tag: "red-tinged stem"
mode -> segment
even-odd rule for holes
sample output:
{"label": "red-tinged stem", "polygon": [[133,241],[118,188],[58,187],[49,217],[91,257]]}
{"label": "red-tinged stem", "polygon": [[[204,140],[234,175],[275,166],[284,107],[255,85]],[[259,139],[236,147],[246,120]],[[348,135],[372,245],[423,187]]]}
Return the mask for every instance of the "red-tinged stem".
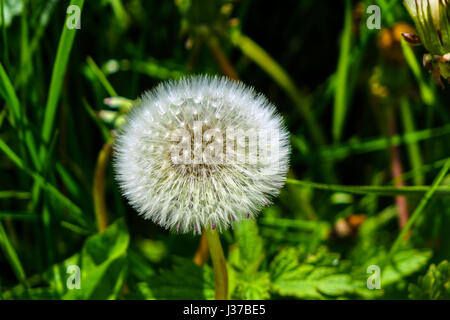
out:
{"label": "red-tinged stem", "polygon": [[[391,165],[391,171],[394,181],[394,185],[397,187],[402,187],[405,185],[402,177],[403,173],[402,163],[401,162],[399,148],[391,144],[389,148],[390,157]],[[396,196],[396,205],[398,213],[399,225],[400,229],[403,229],[407,222],[409,218],[409,213],[407,200],[405,196]],[[387,112],[387,127],[389,139],[396,135],[397,130],[396,128],[394,108],[389,108]]]}
{"label": "red-tinged stem", "polygon": [[228,300],[228,276],[226,262],[224,254],[220,240],[219,235],[216,229],[206,228],[204,232],[206,236],[213,267],[215,278],[215,300]]}

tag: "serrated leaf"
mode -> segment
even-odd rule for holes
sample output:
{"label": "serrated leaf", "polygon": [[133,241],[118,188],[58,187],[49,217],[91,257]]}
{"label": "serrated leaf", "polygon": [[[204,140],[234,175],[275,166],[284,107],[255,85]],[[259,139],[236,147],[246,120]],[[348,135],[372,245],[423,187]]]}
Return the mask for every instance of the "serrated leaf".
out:
{"label": "serrated leaf", "polygon": [[215,290],[213,270],[207,264],[200,267],[194,264],[190,259],[174,257],[174,265],[172,270],[164,270],[158,274],[151,277],[148,282],[138,283],[134,289],[131,298],[136,299],[165,299],[169,300],[176,299],[214,299]]}
{"label": "serrated leaf", "polygon": [[240,270],[249,273],[256,272],[264,256],[263,247],[263,241],[259,234],[258,227],[255,220],[250,220],[241,221],[234,229],[237,245],[233,253],[237,259],[232,259],[232,264]]}
{"label": "serrated leaf", "polygon": [[270,269],[272,280],[272,290],[280,295],[308,299],[320,299],[329,296],[340,296],[353,293],[357,287],[351,276],[343,272],[339,265],[339,260],[335,254],[326,254],[323,248],[318,251],[315,255],[307,255],[303,257],[302,261],[298,260],[301,256],[297,250],[293,248],[288,248],[281,251],[274,259],[271,264]]}
{"label": "serrated leaf", "polygon": [[450,263],[446,260],[441,262],[438,266],[432,264],[425,275],[419,278],[417,284],[411,284],[409,288],[409,299],[415,299],[450,300]]}
{"label": "serrated leaf", "polygon": [[271,284],[270,277],[269,273],[265,272],[258,272],[256,273],[243,275],[241,274],[235,279],[236,283],[236,287],[233,293],[233,299],[246,300],[262,300],[270,298],[270,292],[269,294]]}
{"label": "serrated leaf", "polygon": [[381,270],[381,286],[385,286],[394,283],[407,276],[411,275],[426,266],[433,252],[429,250],[423,250],[409,249],[407,250],[400,251],[393,256],[392,263]]}

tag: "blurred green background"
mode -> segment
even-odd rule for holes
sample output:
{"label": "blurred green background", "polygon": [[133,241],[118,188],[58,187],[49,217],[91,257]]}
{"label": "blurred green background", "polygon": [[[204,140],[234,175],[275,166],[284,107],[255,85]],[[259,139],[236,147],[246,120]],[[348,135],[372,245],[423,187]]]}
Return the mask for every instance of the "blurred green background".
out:
{"label": "blurred green background", "polygon": [[[292,157],[288,183],[273,206],[264,209],[257,221],[244,221],[221,235],[229,270],[231,299],[449,299],[450,295],[450,199],[449,153],[450,147],[450,89],[442,90],[422,66],[423,47],[412,48],[401,41],[400,32],[414,32],[414,26],[400,0],[336,1],[297,0],[278,3],[247,0],[187,0],[165,1],[115,0],[81,1],[0,0],[0,299],[214,299],[214,275],[199,236],[172,234],[138,216],[119,193],[110,163],[111,143],[132,101],[161,81],[191,74],[224,74],[255,87],[276,105],[291,133]],[[381,30],[366,27],[369,5],[378,5],[381,10]],[[81,9],[80,30],[66,28],[66,18],[73,19],[76,11],[65,12],[71,3]],[[81,289],[69,289],[73,279],[70,265],[81,267]],[[368,289],[368,282],[376,286],[379,275],[380,288]],[[382,274],[366,269],[377,265]]]}

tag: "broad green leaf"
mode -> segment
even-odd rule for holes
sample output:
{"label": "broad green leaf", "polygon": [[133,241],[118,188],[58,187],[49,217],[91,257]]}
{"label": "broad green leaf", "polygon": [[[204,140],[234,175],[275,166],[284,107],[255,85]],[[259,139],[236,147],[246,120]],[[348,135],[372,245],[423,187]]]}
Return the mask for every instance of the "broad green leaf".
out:
{"label": "broad green leaf", "polygon": [[116,298],[123,285],[126,271],[126,255],[129,242],[129,235],[124,221],[120,218],[104,232],[100,234],[93,235],[87,239],[81,253],[81,287],[79,290],[75,289],[69,291],[64,297],[66,299],[111,299]]}
{"label": "broad green leaf", "polygon": [[267,272],[255,272],[257,273],[245,274],[237,274],[234,280],[235,284],[235,289],[233,290],[232,297],[233,299],[246,300],[262,300],[270,298],[270,289],[271,285],[270,274]]}
{"label": "broad green leaf", "polygon": [[174,265],[172,270],[162,270],[160,273],[149,278],[148,282],[142,282],[131,288],[131,294],[126,298],[133,299],[155,299],[159,300],[164,299],[170,300],[175,299],[214,299],[214,276],[212,268],[207,265],[200,267],[196,265],[189,259],[174,257]]}
{"label": "broad green leaf", "polygon": [[[391,284],[396,282],[405,277],[409,276],[425,267],[432,255],[432,252],[429,250],[422,250],[410,249],[400,251],[395,254],[392,259],[392,263],[385,267],[381,269],[381,286],[383,287]],[[377,264],[375,261],[371,264]]]}

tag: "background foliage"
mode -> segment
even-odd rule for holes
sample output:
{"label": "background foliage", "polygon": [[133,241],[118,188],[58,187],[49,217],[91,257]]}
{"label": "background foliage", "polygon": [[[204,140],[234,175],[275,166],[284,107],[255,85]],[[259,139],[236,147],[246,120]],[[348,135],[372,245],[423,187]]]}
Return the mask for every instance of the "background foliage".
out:
{"label": "background foliage", "polygon": [[[209,262],[193,261],[200,239],[194,236],[174,235],[137,216],[120,195],[109,162],[113,137],[133,99],[160,81],[194,73],[224,74],[241,80],[267,95],[277,106],[290,131],[293,152],[288,182],[274,205],[264,209],[257,221],[245,221],[221,235],[228,262],[231,298],[244,299],[407,299],[449,299],[450,217],[450,178],[447,173],[450,144],[450,89],[440,90],[420,64],[424,48],[411,48],[400,41],[399,33],[412,22],[399,0],[332,1],[285,1],[281,4],[253,0],[219,1],[182,0],[170,1],[112,0],[90,1],[62,1],[1,0],[0,59],[0,298],[9,299],[212,299],[214,295],[214,276]],[[65,29],[66,9],[70,3],[82,7],[81,30]],[[381,7],[382,30],[368,30],[366,8],[373,3]],[[68,290],[66,284],[68,265],[81,266],[81,290]],[[398,219],[398,195],[406,195],[410,221],[400,235]],[[381,290],[369,290],[366,286],[370,264],[381,267]],[[402,170],[393,181],[391,164],[400,162]]]}

